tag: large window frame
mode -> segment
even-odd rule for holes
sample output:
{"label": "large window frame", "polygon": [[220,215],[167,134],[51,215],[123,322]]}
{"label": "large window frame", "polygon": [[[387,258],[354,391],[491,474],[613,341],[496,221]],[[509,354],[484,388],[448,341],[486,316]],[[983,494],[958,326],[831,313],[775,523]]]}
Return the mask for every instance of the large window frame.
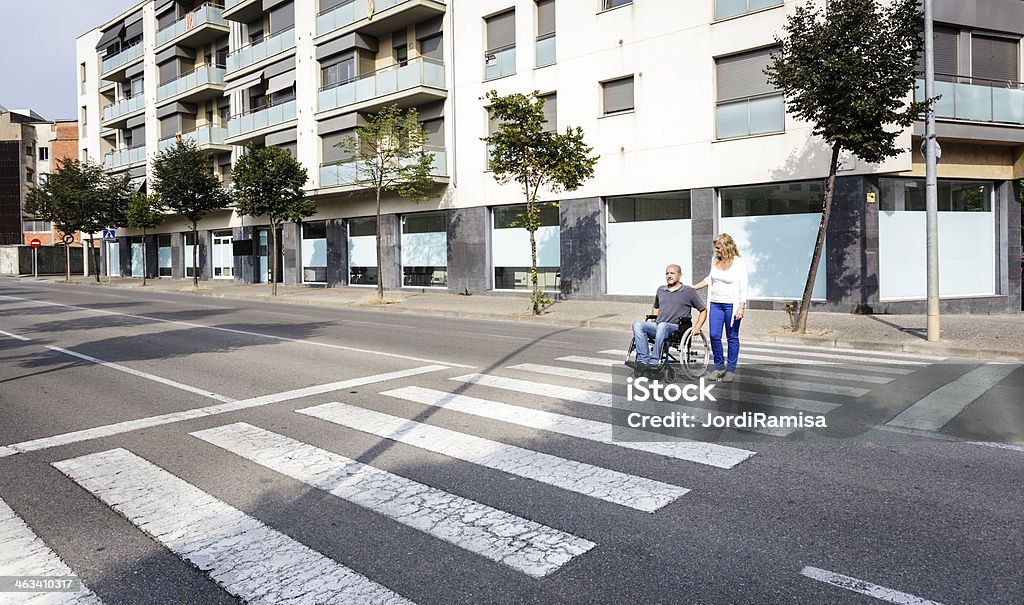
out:
{"label": "large window frame", "polygon": [[715,133],[717,141],[785,133],[785,101],[783,93],[769,83],[763,71],[771,59],[770,54],[779,47],[767,47],[716,58],[716,82]]}

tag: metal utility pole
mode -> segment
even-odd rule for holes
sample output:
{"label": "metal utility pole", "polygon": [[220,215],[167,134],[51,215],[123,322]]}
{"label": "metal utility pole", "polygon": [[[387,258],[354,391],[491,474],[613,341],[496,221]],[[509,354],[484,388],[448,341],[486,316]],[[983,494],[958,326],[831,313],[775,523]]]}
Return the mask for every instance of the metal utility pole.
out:
{"label": "metal utility pole", "polygon": [[[927,267],[927,340],[932,343],[940,340],[938,252],[937,167],[934,109],[930,107],[926,115],[925,130],[926,206],[926,245]],[[925,97],[929,99],[934,97],[935,80],[934,67],[934,42],[932,0],[924,0],[925,42]]]}

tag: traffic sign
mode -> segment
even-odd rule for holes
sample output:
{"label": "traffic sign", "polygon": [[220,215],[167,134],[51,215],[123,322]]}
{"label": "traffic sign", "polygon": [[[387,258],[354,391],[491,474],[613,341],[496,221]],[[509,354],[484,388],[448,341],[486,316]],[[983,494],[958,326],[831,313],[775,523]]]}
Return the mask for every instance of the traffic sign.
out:
{"label": "traffic sign", "polygon": [[112,242],[116,241],[115,230],[110,229],[103,230],[102,240],[106,242]]}
{"label": "traffic sign", "polygon": [[71,234],[67,234],[63,236],[62,241],[66,244],[70,244],[74,242],[74,236]]}
{"label": "traffic sign", "polygon": [[37,239],[31,239],[30,244],[32,248],[36,248],[40,247],[42,243],[41,240]]}

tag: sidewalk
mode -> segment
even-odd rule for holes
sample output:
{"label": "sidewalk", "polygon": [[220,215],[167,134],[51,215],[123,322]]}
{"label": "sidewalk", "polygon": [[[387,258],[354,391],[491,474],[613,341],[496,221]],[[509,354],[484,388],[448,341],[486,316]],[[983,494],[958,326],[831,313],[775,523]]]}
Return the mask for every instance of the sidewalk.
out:
{"label": "sidewalk", "polygon": [[[362,287],[318,288],[278,285],[278,297],[271,297],[269,284],[245,285],[232,282],[204,281],[197,292],[192,289],[190,280],[150,279],[145,289],[148,293],[169,292],[247,300],[262,299],[279,303],[304,304],[342,309],[348,307],[382,312],[448,316],[628,331],[633,320],[643,317],[651,309],[648,303],[576,300],[555,302],[541,317],[529,315],[529,297],[494,294],[455,295],[444,292],[389,291],[384,294],[389,304],[377,305],[375,289]],[[745,340],[937,355],[941,356],[1024,361],[1024,314],[986,315],[942,315],[942,342],[930,343],[925,340],[926,317],[922,315],[860,315],[812,312],[808,324],[809,335],[800,336],[785,332],[789,320],[783,311],[748,310],[744,320],[742,333]],[[113,278],[109,286],[105,281],[97,286],[94,278],[72,276],[72,284],[64,284],[63,276],[46,276],[38,279],[66,287],[108,287],[141,289],[141,279]],[[34,283],[33,277],[3,277],[4,281]]]}

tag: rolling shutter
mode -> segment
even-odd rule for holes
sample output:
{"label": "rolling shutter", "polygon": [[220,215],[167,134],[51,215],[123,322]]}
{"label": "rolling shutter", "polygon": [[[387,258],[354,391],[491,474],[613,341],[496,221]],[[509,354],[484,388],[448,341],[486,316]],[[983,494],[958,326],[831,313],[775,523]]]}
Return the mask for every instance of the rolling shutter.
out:
{"label": "rolling shutter", "polygon": [[486,19],[487,41],[487,50],[502,48],[507,46],[511,46],[515,44],[515,11],[511,10]]}
{"label": "rolling shutter", "polygon": [[634,80],[633,75],[629,77],[602,83],[604,107],[604,113],[608,114],[617,112],[630,110],[634,108]]}
{"label": "rolling shutter", "polygon": [[719,102],[756,96],[776,92],[776,88],[767,82],[767,76],[763,73],[770,61],[770,54],[774,49],[769,48],[717,59],[717,98]]}
{"label": "rolling shutter", "polygon": [[972,77],[1003,82],[1010,81],[1015,81],[1019,80],[1018,63],[1018,40],[1006,38],[972,35]]}

